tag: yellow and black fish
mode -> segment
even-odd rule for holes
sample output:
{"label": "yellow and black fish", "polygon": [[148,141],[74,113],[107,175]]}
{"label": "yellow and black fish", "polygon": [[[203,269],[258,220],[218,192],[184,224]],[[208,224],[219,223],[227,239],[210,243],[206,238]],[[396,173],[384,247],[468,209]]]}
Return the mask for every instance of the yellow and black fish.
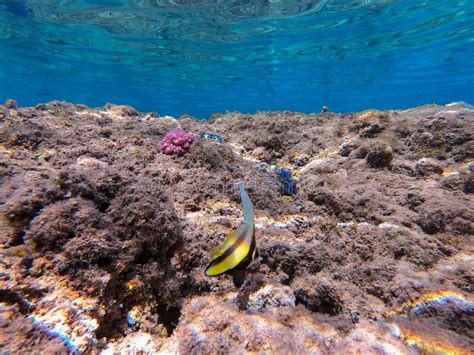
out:
{"label": "yellow and black fish", "polygon": [[223,274],[230,274],[233,276],[234,286],[239,287],[243,284],[245,276],[245,271],[253,259],[258,256],[256,245],[255,236],[254,207],[244,187],[242,182],[239,185],[243,208],[244,222],[237,230],[228,234],[221,247],[214,252],[212,260],[205,271],[206,276],[215,276]]}

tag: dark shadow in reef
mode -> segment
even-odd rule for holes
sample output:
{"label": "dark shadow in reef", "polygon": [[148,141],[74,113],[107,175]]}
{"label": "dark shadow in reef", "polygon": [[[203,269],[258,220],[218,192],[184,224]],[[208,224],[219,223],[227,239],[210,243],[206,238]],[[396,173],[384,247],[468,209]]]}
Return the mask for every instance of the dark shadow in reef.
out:
{"label": "dark shadow in reef", "polygon": [[0,292],[0,302],[4,302],[8,304],[16,304],[22,314],[26,314],[30,313],[33,308],[31,304],[20,296],[19,294],[11,290],[5,289],[1,289]]}
{"label": "dark shadow in reef", "polygon": [[[152,299],[156,300],[157,305],[150,310],[150,315],[155,315],[154,319],[155,325],[162,325],[170,336],[178,324],[181,313],[182,280],[176,280],[176,270],[170,261],[182,248],[182,237],[183,229],[177,217],[176,211],[170,198],[168,198],[167,209],[167,215],[176,216],[175,235],[168,236],[168,238],[176,238],[175,242],[159,249],[143,246],[129,266],[129,270],[117,275],[108,285],[104,297],[104,304],[110,305],[107,313],[103,318],[96,332],[97,338],[113,338],[121,334],[126,327],[140,328],[139,324],[133,325],[128,322],[128,314],[135,306],[144,304]],[[126,288],[127,283],[133,282],[134,276],[142,276],[147,283],[135,292],[131,292]],[[172,300],[171,304],[168,300]]]}

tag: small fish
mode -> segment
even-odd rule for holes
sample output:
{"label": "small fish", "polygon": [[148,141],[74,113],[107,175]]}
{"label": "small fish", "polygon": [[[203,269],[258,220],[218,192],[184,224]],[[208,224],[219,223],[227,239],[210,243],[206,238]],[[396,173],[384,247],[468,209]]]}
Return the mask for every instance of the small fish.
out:
{"label": "small fish", "polygon": [[207,139],[212,140],[219,143],[224,143],[224,141],[219,135],[215,134],[208,133],[204,132],[202,132],[197,136],[202,139]]}
{"label": "small fish", "polygon": [[290,170],[288,170],[280,168],[275,168],[275,172],[278,178],[278,179],[282,185],[282,194],[286,196],[292,196],[296,195],[297,191],[296,182],[293,178]]}
{"label": "small fish", "polygon": [[229,274],[233,276],[234,286],[239,287],[243,284],[245,277],[245,271],[250,264],[258,255],[256,246],[255,233],[254,210],[253,205],[244,187],[243,183],[239,184],[243,210],[244,221],[237,230],[228,234],[221,247],[216,250],[213,255],[212,260],[205,270],[206,276],[215,276],[223,274]]}

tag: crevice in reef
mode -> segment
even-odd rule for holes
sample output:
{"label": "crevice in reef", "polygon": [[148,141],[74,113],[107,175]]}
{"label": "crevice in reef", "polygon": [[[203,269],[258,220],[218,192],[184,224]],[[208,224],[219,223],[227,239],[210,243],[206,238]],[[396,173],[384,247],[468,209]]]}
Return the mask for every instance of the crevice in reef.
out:
{"label": "crevice in reef", "polygon": [[103,303],[107,305],[107,313],[102,318],[96,331],[96,336],[98,339],[105,338],[112,338],[119,334],[121,329],[121,320],[126,318],[126,314],[132,306],[132,303],[129,298],[123,298],[123,294],[118,291],[123,281],[123,277],[118,277],[111,280],[108,285],[105,294]]}
{"label": "crevice in reef", "polygon": [[295,293],[296,299],[296,305],[300,304],[310,311],[325,314],[332,316],[337,316],[342,310],[341,306],[337,300],[329,296],[321,297],[315,300],[309,300],[298,292]]}
{"label": "crevice in reef", "polygon": [[30,303],[22,298],[19,294],[11,290],[1,289],[0,292],[0,302],[4,302],[8,304],[14,304],[18,305],[19,309],[22,314],[28,314],[32,309],[32,307]]}
{"label": "crevice in reef", "polygon": [[[131,323],[128,318],[133,307],[131,303],[132,298],[122,301],[122,307],[119,305],[109,309],[109,313],[103,317],[103,322],[101,323],[96,331],[96,336],[98,339],[102,338],[106,338],[110,339],[119,336],[124,330],[126,326],[131,327],[136,331],[141,329],[146,330],[150,325],[152,330],[156,326],[162,326],[166,331],[165,333],[168,337],[172,335],[179,322],[181,315],[181,307],[177,306],[172,306],[168,304],[164,304],[151,308],[145,317],[148,320],[142,323],[143,320]],[[147,321],[151,321],[148,326],[146,325]]]}
{"label": "crevice in reef", "polygon": [[167,331],[168,336],[171,336],[174,330],[178,325],[181,314],[181,307],[174,307],[167,305],[160,305],[156,308],[159,318],[159,323],[163,324]]}
{"label": "crevice in reef", "polygon": [[9,246],[17,246],[22,245],[24,244],[24,240],[25,232],[26,231],[22,230],[13,237],[10,241]]}
{"label": "crevice in reef", "polygon": [[140,253],[135,259],[134,263],[137,265],[146,265],[152,256],[152,252],[148,249],[144,248]]}

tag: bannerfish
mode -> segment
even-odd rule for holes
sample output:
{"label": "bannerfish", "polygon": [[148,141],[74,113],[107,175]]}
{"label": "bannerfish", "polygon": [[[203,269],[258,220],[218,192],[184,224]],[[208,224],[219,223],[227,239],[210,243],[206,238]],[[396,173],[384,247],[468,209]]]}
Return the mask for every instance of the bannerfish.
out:
{"label": "bannerfish", "polygon": [[228,274],[232,275],[234,284],[238,288],[243,284],[245,277],[245,271],[252,261],[259,256],[256,248],[255,231],[254,210],[253,205],[246,191],[242,182],[239,185],[241,198],[243,206],[243,213],[244,221],[237,230],[232,232],[227,235],[221,247],[216,250],[212,256],[212,260],[205,270],[205,276],[215,276],[223,274]]}

